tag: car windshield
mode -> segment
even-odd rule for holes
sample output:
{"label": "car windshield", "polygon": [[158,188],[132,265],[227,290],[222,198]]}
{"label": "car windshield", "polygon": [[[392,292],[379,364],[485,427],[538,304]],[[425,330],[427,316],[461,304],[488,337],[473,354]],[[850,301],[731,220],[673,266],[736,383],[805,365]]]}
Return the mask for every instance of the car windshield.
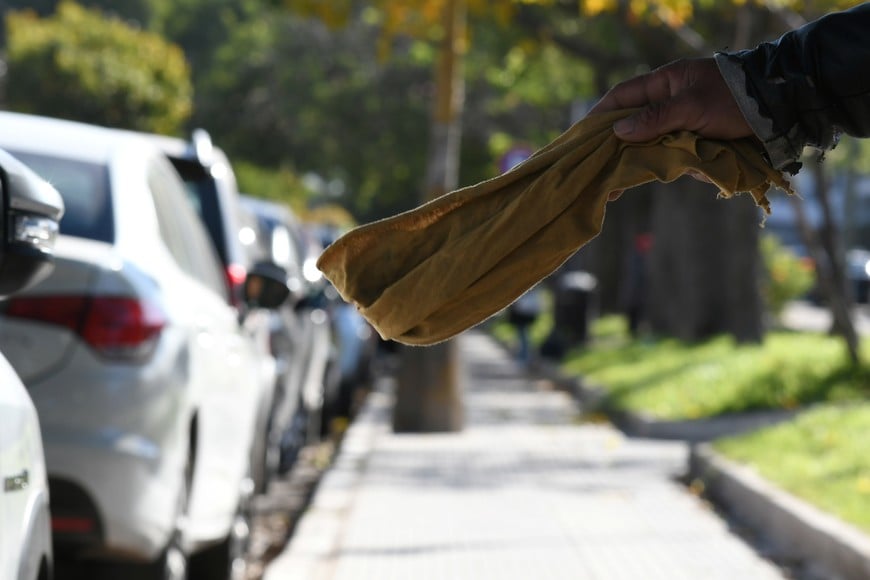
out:
{"label": "car windshield", "polygon": [[60,225],[61,234],[113,243],[115,234],[109,183],[108,168],[102,165],[7,149],[10,153],[19,159],[56,188],[63,198],[65,209]]}

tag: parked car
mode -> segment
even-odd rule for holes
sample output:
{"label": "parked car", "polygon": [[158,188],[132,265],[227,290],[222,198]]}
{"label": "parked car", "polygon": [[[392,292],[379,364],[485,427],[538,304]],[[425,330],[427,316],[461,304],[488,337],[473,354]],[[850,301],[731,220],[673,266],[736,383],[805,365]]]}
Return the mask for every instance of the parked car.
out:
{"label": "parked car", "polygon": [[851,248],[846,253],[846,277],[853,293],[855,301],[860,304],[866,304],[870,303],[870,250],[862,248]]}
{"label": "parked car", "polygon": [[[360,313],[355,306],[343,300],[333,286],[327,283],[323,292],[325,302],[331,318],[338,345],[340,375],[341,379],[337,395],[333,405],[333,414],[342,417],[350,417],[353,413],[358,394],[371,386],[374,364],[380,345],[380,338],[369,323]],[[312,236],[318,245],[312,250],[317,256],[327,246],[334,242],[338,235],[334,228],[321,225],[312,227]]]}
{"label": "parked car", "polygon": [[288,274],[288,283],[297,297],[271,316],[271,349],[278,362],[277,394],[270,421],[270,454],[276,471],[284,471],[290,467],[302,445],[318,438],[326,431],[330,417],[324,415],[338,391],[339,380],[338,357],[331,322],[320,298],[323,284],[318,272],[305,262],[308,250],[304,228],[290,208],[278,203],[243,195],[240,199],[244,210],[249,213],[256,240],[249,249],[261,259],[270,260],[284,268]]}
{"label": "parked car", "polygon": [[228,302],[244,313],[244,329],[255,345],[259,366],[257,385],[259,397],[256,438],[252,454],[252,475],[257,493],[264,491],[269,477],[268,453],[267,442],[270,410],[274,403],[276,362],[271,353],[269,315],[265,311],[247,308],[242,302],[242,292],[247,274],[256,263],[240,237],[242,230],[242,216],[236,179],[230,161],[222,150],[214,145],[206,130],[196,129],[189,140],[158,135],[146,135],[169,159],[183,180],[189,200],[205,227],[222,265],[223,274],[229,289]]}
{"label": "parked car", "polygon": [[[57,554],[107,563],[113,578],[124,578],[130,573],[160,579],[183,578],[190,564],[190,578],[226,578],[239,569],[247,535],[248,501],[252,491],[251,458],[260,399],[256,381],[259,365],[255,345],[240,324],[238,311],[230,305],[222,268],[203,226],[186,199],[184,185],[170,163],[152,143],[131,133],[38,116],[0,112],[0,144],[57,187],[66,207],[56,245],[55,271],[38,284],[1,304],[0,348],[26,385],[39,413],[48,471],[53,537]],[[280,290],[284,282],[265,271],[255,271],[248,284]],[[259,307],[274,307],[263,293],[251,293]]]}
{"label": "parked car", "polygon": [[[38,416],[35,408],[23,384],[4,356],[0,353],[0,476],[2,480],[0,493],[0,578],[15,580],[50,580],[53,570],[53,560],[47,476]],[[53,251],[63,207],[62,199],[55,189],[6,152],[0,149],[0,180],[5,199],[0,210],[0,297],[4,298],[41,280],[51,271]]]}

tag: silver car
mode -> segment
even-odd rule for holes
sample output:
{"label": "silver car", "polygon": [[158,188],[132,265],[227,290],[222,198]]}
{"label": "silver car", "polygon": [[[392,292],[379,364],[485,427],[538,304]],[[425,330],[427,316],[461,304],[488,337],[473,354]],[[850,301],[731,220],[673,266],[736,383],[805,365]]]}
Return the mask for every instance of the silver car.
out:
{"label": "silver car", "polygon": [[256,246],[261,258],[272,261],[285,269],[295,298],[273,314],[271,321],[271,339],[272,351],[278,362],[278,378],[275,401],[270,418],[269,445],[271,464],[279,473],[291,468],[301,447],[307,442],[319,439],[328,432],[330,412],[337,395],[340,378],[340,357],[329,315],[321,296],[325,284],[308,251],[309,247],[302,224],[290,208],[278,203],[242,194],[240,200],[243,209],[250,213],[251,228],[255,230]]}
{"label": "silver car", "polygon": [[[188,203],[181,179],[166,158],[149,142],[129,133],[60,120],[5,112],[0,113],[0,144],[56,186],[67,206],[56,247],[56,270],[41,283],[2,305],[0,347],[28,388],[41,420],[49,479],[53,534],[58,550],[84,560],[111,563],[113,577],[122,577],[130,569],[158,579],[191,577],[226,578],[240,571],[246,535],[247,501],[251,492],[251,458],[260,401],[260,366],[255,347],[228,300],[228,289],[219,261],[202,224]],[[265,278],[248,275],[261,286]]]}

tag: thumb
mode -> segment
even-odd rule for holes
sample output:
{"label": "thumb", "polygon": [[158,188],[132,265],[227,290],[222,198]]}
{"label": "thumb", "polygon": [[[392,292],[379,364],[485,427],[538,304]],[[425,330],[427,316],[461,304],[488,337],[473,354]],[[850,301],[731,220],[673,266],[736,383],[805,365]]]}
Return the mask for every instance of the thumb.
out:
{"label": "thumb", "polygon": [[625,140],[631,141],[637,126],[637,112],[636,114],[631,115],[616,122],[613,126],[614,133],[619,137]]}

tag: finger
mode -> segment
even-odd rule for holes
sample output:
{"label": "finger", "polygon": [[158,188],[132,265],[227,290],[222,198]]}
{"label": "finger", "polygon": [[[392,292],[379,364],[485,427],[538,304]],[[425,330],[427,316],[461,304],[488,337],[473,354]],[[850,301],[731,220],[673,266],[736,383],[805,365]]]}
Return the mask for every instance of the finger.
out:
{"label": "finger", "polygon": [[633,78],[616,85],[591,109],[590,113],[601,113],[619,109],[639,107],[660,101],[671,96],[671,82],[667,67],[663,67],[654,71]]}
{"label": "finger", "polygon": [[648,141],[679,130],[697,130],[703,126],[703,101],[698,99],[691,91],[686,91],[676,97],[648,105],[633,115],[615,123],[614,128],[616,135],[626,141],[637,142]]}

